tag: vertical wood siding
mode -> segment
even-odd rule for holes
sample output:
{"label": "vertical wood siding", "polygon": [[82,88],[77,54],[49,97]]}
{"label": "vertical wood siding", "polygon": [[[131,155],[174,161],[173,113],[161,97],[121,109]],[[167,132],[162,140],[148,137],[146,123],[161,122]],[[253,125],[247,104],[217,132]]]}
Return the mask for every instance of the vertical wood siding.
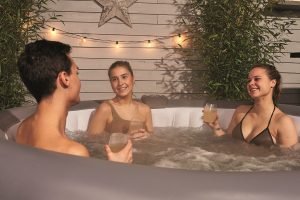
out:
{"label": "vertical wood siding", "polygon": [[[58,30],[56,35],[51,34],[50,28],[43,33],[46,39],[55,40],[70,44],[73,48],[72,55],[80,69],[80,77],[82,81],[81,98],[83,100],[105,99],[113,97],[113,93],[111,89],[107,74],[107,69],[114,61],[121,60],[126,60],[130,62],[133,68],[136,79],[134,93],[138,99],[144,94],[163,94],[168,96],[196,98],[201,92],[201,86],[197,85],[197,82],[189,79],[189,74],[201,72],[197,70],[197,66],[185,66],[184,62],[185,58],[174,52],[179,49],[176,41],[178,33],[182,33],[176,22],[177,15],[180,15],[180,8],[185,2],[185,0],[177,0],[175,4],[173,0],[139,0],[128,9],[132,24],[132,29],[119,20],[114,18],[99,28],[98,24],[101,14],[102,8],[92,0],[56,0],[55,3],[49,3],[48,7],[58,15],[63,15],[58,18],[64,22],[52,21],[47,23],[50,27],[54,27]],[[283,87],[293,87],[300,88],[300,58],[290,58],[290,52],[300,52],[300,20],[296,18],[297,24],[292,31],[294,34],[290,36],[291,41],[281,57],[280,62],[276,65],[282,74],[283,78]],[[76,35],[84,36],[88,38],[93,38],[96,40],[91,40],[87,39],[84,43]],[[151,40],[152,47],[148,47],[147,40]],[[119,41],[119,48],[116,47],[115,41]]]}

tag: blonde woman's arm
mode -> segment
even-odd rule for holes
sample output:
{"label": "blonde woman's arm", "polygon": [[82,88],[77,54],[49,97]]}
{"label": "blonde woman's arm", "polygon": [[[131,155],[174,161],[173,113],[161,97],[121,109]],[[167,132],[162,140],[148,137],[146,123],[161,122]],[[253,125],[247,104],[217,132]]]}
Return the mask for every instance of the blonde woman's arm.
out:
{"label": "blonde woman's arm", "polygon": [[97,108],[91,115],[89,121],[87,130],[88,134],[92,135],[101,134],[103,133],[105,129],[108,122],[109,117],[111,114],[111,109],[109,105],[108,104],[104,102],[105,103],[101,103]]}
{"label": "blonde woman's arm", "polygon": [[152,114],[151,110],[149,106],[146,106],[145,110],[146,114],[146,122],[145,120],[146,131],[150,134],[154,133],[153,132],[153,127]]}

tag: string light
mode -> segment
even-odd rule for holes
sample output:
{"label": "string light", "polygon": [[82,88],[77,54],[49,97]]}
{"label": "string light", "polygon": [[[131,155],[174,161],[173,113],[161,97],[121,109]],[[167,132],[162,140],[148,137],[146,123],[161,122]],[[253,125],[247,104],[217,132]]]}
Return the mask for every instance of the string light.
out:
{"label": "string light", "polygon": [[51,29],[50,27],[50,32],[52,37],[56,36],[56,30],[53,26]]}
{"label": "string light", "polygon": [[174,42],[176,42],[178,46],[183,47],[183,43],[184,39],[183,35],[180,33],[179,33],[176,38],[176,41]]}
{"label": "string light", "polygon": [[151,44],[151,40],[148,40],[148,47],[149,47],[153,46]]}
{"label": "string light", "polygon": [[85,44],[86,42],[86,37],[82,37],[80,40],[80,44],[81,46]]}
{"label": "string light", "polygon": [[142,43],[146,43],[146,46],[144,47],[153,47],[153,41],[157,40],[158,41],[165,40],[170,38],[174,38],[177,45],[181,46],[182,48],[182,44],[184,40],[183,34],[187,33],[188,32],[173,34],[175,35],[157,37],[151,41],[150,39],[144,40],[139,40],[129,41],[131,40],[125,41],[119,41],[121,40],[116,41],[104,39],[95,38],[91,37],[83,36],[79,34],[68,32],[48,25],[44,25],[50,28],[51,35],[52,37],[56,35],[57,31],[61,32],[63,35],[69,37],[74,38],[78,38],[80,41],[80,45],[86,44],[87,40],[95,42],[108,43],[114,42],[115,43],[115,47],[118,48],[120,47],[120,42],[125,43],[123,44],[137,43],[135,44]]}

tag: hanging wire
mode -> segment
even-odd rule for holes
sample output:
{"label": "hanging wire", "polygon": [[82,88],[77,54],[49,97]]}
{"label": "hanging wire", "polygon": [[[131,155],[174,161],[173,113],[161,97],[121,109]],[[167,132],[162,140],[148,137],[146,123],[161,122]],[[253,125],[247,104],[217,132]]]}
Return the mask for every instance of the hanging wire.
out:
{"label": "hanging wire", "polygon": [[[117,40],[102,39],[92,37],[88,37],[81,34],[73,33],[56,28],[52,26],[46,24],[45,26],[51,29],[51,30],[55,30],[60,32],[64,34],[65,34],[65,36],[72,38],[82,39],[83,38],[86,40],[95,41],[93,42],[111,43],[115,43],[116,41]],[[118,44],[121,43],[126,43],[124,44],[133,43],[143,43],[147,42],[149,43],[152,41],[148,39],[145,40],[118,40]],[[154,39],[151,40],[153,41],[157,41],[164,40],[175,37],[181,37],[182,34],[180,33],[178,34],[176,34],[168,36],[164,36],[158,37]],[[188,31],[184,32],[182,33],[184,34],[188,33],[186,32]]]}

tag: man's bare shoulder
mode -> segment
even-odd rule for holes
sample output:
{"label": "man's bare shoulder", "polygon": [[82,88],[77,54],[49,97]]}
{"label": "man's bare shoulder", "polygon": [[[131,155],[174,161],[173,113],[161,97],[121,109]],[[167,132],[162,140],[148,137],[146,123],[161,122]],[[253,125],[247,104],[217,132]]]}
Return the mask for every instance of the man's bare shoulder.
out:
{"label": "man's bare shoulder", "polygon": [[65,153],[78,156],[89,157],[89,153],[86,147],[83,145],[77,142],[70,140],[69,139],[66,145],[66,148],[64,153]]}
{"label": "man's bare shoulder", "polygon": [[33,117],[31,116],[23,120],[20,124],[17,129],[16,136],[16,142],[21,144],[25,144],[27,143],[28,135],[28,134],[32,133],[32,131]]}
{"label": "man's bare shoulder", "polygon": [[[59,133],[54,130],[50,130],[40,129],[37,127],[34,129],[30,128],[30,125],[26,124],[31,122],[30,121],[25,121],[19,126],[16,137],[16,142],[20,144],[23,144],[31,146],[37,148],[63,153],[87,157],[89,156],[89,152],[85,146],[77,142],[76,142],[64,137]],[[54,137],[50,135],[55,132]]]}

